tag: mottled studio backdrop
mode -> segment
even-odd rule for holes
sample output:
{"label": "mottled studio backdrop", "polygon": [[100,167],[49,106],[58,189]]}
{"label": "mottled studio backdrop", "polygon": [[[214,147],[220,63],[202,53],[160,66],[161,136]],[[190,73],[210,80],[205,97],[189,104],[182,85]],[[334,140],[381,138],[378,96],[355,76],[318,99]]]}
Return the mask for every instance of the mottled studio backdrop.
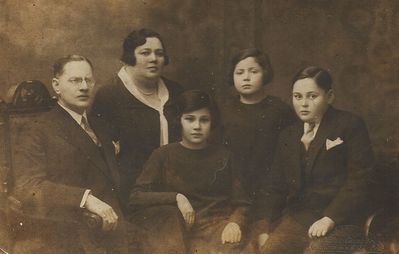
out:
{"label": "mottled studio backdrop", "polygon": [[355,112],[363,116],[369,127],[378,157],[388,160],[398,155],[399,123],[399,0],[238,0],[81,0],[77,1],[23,0],[0,0],[0,96],[6,98],[9,87],[27,79],[38,79],[49,85],[51,78],[51,65],[55,58],[72,53],[85,55],[94,62],[98,83],[102,84],[121,67],[119,60],[122,40],[132,29],[146,27],[159,31],[163,35],[172,63],[167,67],[166,76],[182,83],[186,88],[203,87],[221,96],[229,86],[225,82],[225,75],[231,55],[238,49],[255,46],[269,52],[275,71],[275,79],[269,88],[270,92],[289,100],[290,80],[298,69],[309,64],[320,65],[330,70],[335,80],[334,84],[337,96],[336,106]]}

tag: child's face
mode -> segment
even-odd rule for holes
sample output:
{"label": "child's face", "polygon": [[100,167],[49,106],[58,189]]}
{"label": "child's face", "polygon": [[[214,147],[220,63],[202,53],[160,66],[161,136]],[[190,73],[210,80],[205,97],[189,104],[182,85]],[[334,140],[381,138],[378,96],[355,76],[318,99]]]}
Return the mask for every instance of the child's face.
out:
{"label": "child's face", "polygon": [[263,87],[263,68],[259,65],[254,57],[247,57],[236,64],[234,71],[234,85],[237,91],[242,95],[251,95],[262,91]]}
{"label": "child's face", "polygon": [[196,110],[191,112],[185,113],[181,116],[182,136],[182,141],[185,146],[192,149],[199,149],[203,148],[207,145],[207,141],[210,134],[211,124],[211,116],[208,108],[201,108],[203,109]]}
{"label": "child's face", "polygon": [[294,108],[296,113],[301,120],[305,122],[319,122],[331,103],[332,103],[333,97],[332,90],[327,92],[323,89],[318,86],[312,78],[306,78],[296,81],[293,86],[293,90],[292,99]]}

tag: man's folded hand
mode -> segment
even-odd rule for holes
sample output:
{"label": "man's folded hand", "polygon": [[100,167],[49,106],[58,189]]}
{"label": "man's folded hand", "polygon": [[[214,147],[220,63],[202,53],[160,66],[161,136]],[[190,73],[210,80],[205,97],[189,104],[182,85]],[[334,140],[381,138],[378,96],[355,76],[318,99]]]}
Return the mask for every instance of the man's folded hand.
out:
{"label": "man's folded hand", "polygon": [[118,217],[113,208],[106,203],[97,198],[93,195],[89,194],[85,204],[85,208],[89,211],[95,214],[96,214],[102,218],[102,229],[105,231],[115,230],[117,228],[118,218]]}

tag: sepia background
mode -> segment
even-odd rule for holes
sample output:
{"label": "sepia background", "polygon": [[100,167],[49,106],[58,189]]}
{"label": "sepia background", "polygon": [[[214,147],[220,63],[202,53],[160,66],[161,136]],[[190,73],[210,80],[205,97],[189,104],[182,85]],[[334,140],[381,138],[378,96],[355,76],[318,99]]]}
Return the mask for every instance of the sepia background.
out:
{"label": "sepia background", "polygon": [[[98,84],[102,85],[121,67],[120,58],[122,40],[131,30],[144,27],[152,28],[163,36],[172,63],[166,68],[166,76],[181,83],[187,88],[202,87],[220,96],[231,88],[226,82],[226,74],[232,54],[241,48],[258,47],[270,55],[276,76],[269,86],[269,92],[289,102],[291,79],[299,68],[309,64],[322,66],[332,72],[337,98],[335,106],[359,114],[365,119],[380,163],[390,165],[395,162],[398,154],[399,124],[399,1],[393,0],[107,0],[54,1],[46,0],[0,0],[0,97],[6,99],[8,90],[23,80],[38,79],[49,85],[51,78],[51,65],[56,58],[72,53],[85,55],[94,62]],[[387,175],[396,173],[394,168],[388,167]]]}

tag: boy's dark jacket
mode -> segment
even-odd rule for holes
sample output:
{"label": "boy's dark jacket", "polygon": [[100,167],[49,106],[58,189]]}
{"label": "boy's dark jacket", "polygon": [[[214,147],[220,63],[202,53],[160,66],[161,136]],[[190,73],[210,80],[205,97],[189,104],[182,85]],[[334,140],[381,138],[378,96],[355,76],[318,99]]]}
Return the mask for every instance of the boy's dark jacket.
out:
{"label": "boy's dark jacket", "polygon": [[303,134],[304,124],[300,121],[284,130],[279,137],[276,154],[271,171],[262,186],[262,190],[256,202],[256,214],[259,225],[267,225],[282,215],[282,211],[289,214],[306,227],[325,216],[330,218],[337,224],[357,224],[365,220],[360,214],[366,210],[367,180],[374,163],[374,157],[366,125],[360,118],[350,113],[330,107],[323,117],[315,137],[306,153],[300,140]]}

